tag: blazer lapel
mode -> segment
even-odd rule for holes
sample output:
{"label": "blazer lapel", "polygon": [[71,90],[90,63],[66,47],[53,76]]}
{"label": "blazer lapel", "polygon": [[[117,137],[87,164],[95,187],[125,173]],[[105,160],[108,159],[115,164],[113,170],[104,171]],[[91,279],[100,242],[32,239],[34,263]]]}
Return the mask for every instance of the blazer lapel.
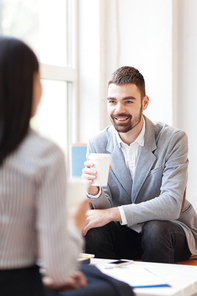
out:
{"label": "blazer lapel", "polygon": [[132,180],[130,173],[125,164],[125,161],[123,155],[119,146],[116,137],[115,130],[112,126],[111,134],[111,138],[108,143],[107,147],[107,151],[111,154],[111,160],[112,172],[115,176],[121,185],[124,190],[126,191],[129,196],[131,196]]}
{"label": "blazer lapel", "polygon": [[132,202],[134,203],[136,200],[140,190],[144,183],[156,159],[155,155],[153,153],[157,146],[156,145],[154,130],[154,126],[152,122],[147,118],[144,116],[146,124],[145,130],[145,134],[144,145],[141,149],[138,159],[135,172],[132,189]]}

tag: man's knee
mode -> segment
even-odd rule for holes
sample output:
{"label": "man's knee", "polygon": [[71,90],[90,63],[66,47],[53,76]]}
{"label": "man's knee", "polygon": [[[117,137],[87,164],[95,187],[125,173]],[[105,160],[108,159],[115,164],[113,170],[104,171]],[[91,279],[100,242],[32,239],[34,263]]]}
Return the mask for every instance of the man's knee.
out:
{"label": "man's knee", "polygon": [[93,241],[91,240],[97,241],[101,240],[105,237],[109,237],[110,232],[113,227],[113,222],[110,223],[105,225],[101,227],[95,228],[90,229],[87,233],[85,237],[87,241],[88,240]]}
{"label": "man's knee", "polygon": [[190,253],[188,247],[187,242],[184,231],[179,224],[169,221],[165,221],[156,220],[145,223],[142,232],[142,245],[143,253],[142,260],[144,261],[165,262],[172,263],[177,260],[184,260],[184,254],[189,257]]}
{"label": "man's knee", "polygon": [[102,234],[103,229],[99,228],[92,228],[94,229],[90,229],[87,233],[85,237],[86,247],[86,252],[87,252],[91,253],[92,251],[90,250],[94,250],[96,244],[97,245],[98,245],[100,240],[101,232]]}
{"label": "man's knee", "polygon": [[142,245],[143,253],[142,260],[145,261],[162,262],[166,262],[170,263],[174,262],[174,260],[173,237],[171,234],[171,223],[168,221],[153,220],[145,223],[143,227],[142,234]]}
{"label": "man's knee", "polygon": [[160,248],[165,244],[169,246],[170,248],[169,244],[171,244],[171,236],[169,230],[167,221],[151,220],[153,221],[149,221],[144,224],[142,232],[142,248],[145,249],[149,249],[153,252],[159,251]]}
{"label": "man's knee", "polygon": [[143,227],[142,231],[142,235],[150,238],[158,238],[163,237],[164,233],[166,235],[168,232],[168,224],[166,222],[168,221],[152,220],[147,222],[146,222]]}
{"label": "man's knee", "polygon": [[114,257],[113,250],[113,236],[112,232],[113,232],[115,227],[113,222],[110,223],[102,227],[90,229],[87,233],[85,237],[86,249],[85,249],[87,253],[91,253],[95,254],[96,257],[105,258],[110,258]]}

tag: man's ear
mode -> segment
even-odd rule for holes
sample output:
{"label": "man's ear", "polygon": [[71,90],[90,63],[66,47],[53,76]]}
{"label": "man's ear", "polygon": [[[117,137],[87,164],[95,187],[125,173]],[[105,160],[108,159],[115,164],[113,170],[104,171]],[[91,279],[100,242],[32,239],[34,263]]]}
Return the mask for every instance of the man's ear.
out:
{"label": "man's ear", "polygon": [[142,102],[143,110],[146,110],[148,106],[149,102],[149,97],[147,95],[143,98]]}

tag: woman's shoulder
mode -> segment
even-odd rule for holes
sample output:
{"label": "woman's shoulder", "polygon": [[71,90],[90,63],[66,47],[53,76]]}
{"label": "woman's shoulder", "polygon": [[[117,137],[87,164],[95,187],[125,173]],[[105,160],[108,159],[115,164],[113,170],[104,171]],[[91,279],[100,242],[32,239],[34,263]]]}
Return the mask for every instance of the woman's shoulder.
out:
{"label": "woman's shoulder", "polygon": [[51,140],[44,137],[34,130],[30,128],[26,136],[17,149],[13,156],[30,167],[49,167],[50,165],[54,165],[58,163],[60,164],[63,163],[65,164],[65,159],[64,154],[60,147],[54,142]]}
{"label": "woman's shoulder", "polygon": [[28,133],[24,140],[21,144],[21,148],[29,150],[32,154],[36,154],[49,153],[53,151],[55,152],[55,151],[60,153],[63,154],[63,153],[60,147],[53,141],[43,136],[34,130],[33,129],[29,129]]}

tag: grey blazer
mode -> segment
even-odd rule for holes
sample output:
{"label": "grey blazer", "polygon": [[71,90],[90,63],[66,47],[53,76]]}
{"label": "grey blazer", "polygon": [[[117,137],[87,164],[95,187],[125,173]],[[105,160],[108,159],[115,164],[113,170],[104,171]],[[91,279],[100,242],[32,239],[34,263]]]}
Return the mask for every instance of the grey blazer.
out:
{"label": "grey blazer", "polygon": [[[87,159],[90,153],[110,153],[112,170],[109,173],[108,186],[102,188],[101,195],[95,199],[90,199],[94,208],[102,209],[111,207],[122,206],[126,216],[128,227],[132,227],[150,220],[171,220],[181,225],[185,232],[189,248],[192,254],[197,254],[197,215],[192,205],[186,199],[183,203],[183,198],[187,183],[188,165],[188,144],[187,135],[182,131],[161,122],[154,123],[144,116],[146,126],[145,131],[145,137],[144,146],[141,148],[137,163],[133,182],[130,173],[125,164],[124,158],[116,138],[116,132],[113,126],[107,128],[90,139],[88,144],[87,155]],[[181,211],[183,205],[183,210]]]}

